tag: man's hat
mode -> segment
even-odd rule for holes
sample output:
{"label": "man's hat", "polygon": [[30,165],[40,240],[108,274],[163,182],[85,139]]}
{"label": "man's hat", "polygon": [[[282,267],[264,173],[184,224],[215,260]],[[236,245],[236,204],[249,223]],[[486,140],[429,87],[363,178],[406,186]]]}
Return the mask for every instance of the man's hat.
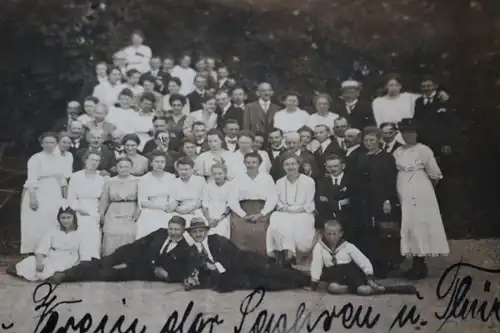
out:
{"label": "man's hat", "polygon": [[417,125],[414,119],[408,118],[404,118],[406,119],[402,119],[398,124],[398,127],[399,131],[403,132],[406,131],[416,131],[417,127]]}
{"label": "man's hat", "polygon": [[361,86],[361,85],[358,81],[354,80],[347,80],[341,83],[341,89],[352,88],[360,88]]}
{"label": "man's hat", "polygon": [[200,217],[193,217],[190,222],[186,229],[187,230],[189,231],[194,229],[203,228],[210,229],[210,228],[205,220],[206,219],[204,219]]}

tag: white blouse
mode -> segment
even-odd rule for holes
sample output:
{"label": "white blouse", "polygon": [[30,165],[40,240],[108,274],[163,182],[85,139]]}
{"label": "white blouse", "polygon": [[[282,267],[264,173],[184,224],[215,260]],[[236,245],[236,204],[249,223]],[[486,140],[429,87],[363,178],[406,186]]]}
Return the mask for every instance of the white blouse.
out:
{"label": "white blouse", "polygon": [[308,125],[310,116],[306,111],[299,109],[293,112],[289,112],[285,109],[284,109],[277,112],[274,116],[274,127],[281,129],[284,133],[289,132],[297,132],[302,126]]}
{"label": "white blouse", "polygon": [[234,156],[233,153],[226,150],[221,150],[220,157],[216,155],[211,151],[207,151],[200,154],[197,158],[195,162],[195,170],[197,175],[208,177],[211,175],[211,167],[217,163],[222,162],[226,165],[227,169],[227,178],[230,179],[234,178],[235,170]]}
{"label": "white blouse", "polygon": [[153,137],[149,135],[149,131],[153,129],[153,125],[152,122],[154,115],[155,114],[141,114],[137,113],[136,115],[135,122],[135,131],[138,136],[139,136],[140,140],[139,150],[143,151],[142,150],[147,141],[149,141]]}
{"label": "white blouse", "polygon": [[176,178],[171,173],[165,172],[161,178],[154,177],[150,171],[139,179],[138,186],[138,200],[139,206],[142,210],[142,205],[146,202],[150,201],[155,204],[159,204],[163,205],[168,203],[173,202],[173,185]]}
{"label": "white blouse", "polygon": [[197,74],[195,70],[189,67],[188,68],[184,68],[180,66],[176,65],[170,73],[172,77],[178,77],[181,81],[181,85],[179,93],[186,96],[195,90],[194,80]]}
{"label": "white blouse", "polygon": [[206,186],[204,190],[202,201],[202,207],[216,211],[217,211],[217,214],[222,214],[229,205],[229,199],[231,195],[232,190],[231,183],[226,181],[222,186],[218,186],[214,181],[210,181]]}
{"label": "white blouse", "polygon": [[107,117],[107,120],[115,125],[118,130],[125,134],[136,133],[138,120],[138,114],[134,109],[130,108],[126,109],[118,107],[111,108]]}
{"label": "white blouse", "polygon": [[207,120],[206,115],[203,111],[204,110],[199,110],[191,113],[190,115],[193,119],[195,121],[200,121],[204,123],[205,123],[207,131],[208,130],[217,128],[217,121],[218,115],[214,112],[210,113],[208,118]]}
{"label": "white blouse", "polygon": [[39,185],[39,182],[45,178],[56,178],[59,182],[61,186],[65,186],[67,184],[66,179],[68,171],[67,168],[67,164],[58,151],[56,151],[50,154],[42,151],[31,156],[27,164],[27,179],[24,185],[24,188],[31,189],[37,189]]}
{"label": "white blouse", "polygon": [[[170,97],[170,94],[167,94],[163,96],[163,98],[162,105],[163,103],[162,110],[166,112],[171,110],[172,109],[169,101]],[[190,106],[189,101],[186,97],[186,103],[183,108],[183,114],[187,116],[191,115],[190,114]]]}
{"label": "white blouse", "polygon": [[172,184],[172,195],[173,199],[180,203],[193,202],[193,201],[200,202],[203,196],[203,192],[206,186],[206,182],[204,178],[200,176],[193,175],[186,183],[180,178],[175,178]]}
{"label": "white blouse", "polygon": [[91,259],[82,251],[83,247],[83,241],[82,234],[76,230],[68,232],[64,232],[59,228],[54,228],[46,233],[38,245],[35,253],[56,258],[61,257],[61,262],[65,262],[65,264],[77,264],[79,260],[82,261]]}
{"label": "white blouse", "polygon": [[276,206],[277,200],[277,190],[273,179],[269,174],[263,173],[259,173],[255,179],[251,179],[245,172],[244,174],[239,175],[232,180],[232,193],[230,197],[229,205],[232,211],[239,216],[242,217],[246,215],[240,204],[240,201],[249,200],[262,200],[266,202],[261,212],[264,215],[271,213]]}
{"label": "white blouse", "polygon": [[367,257],[353,244],[345,241],[333,251],[322,241],[320,239],[313,248],[310,275],[313,282],[319,282],[323,271],[323,267],[330,267],[335,265],[346,264],[354,261],[359,268],[367,275],[373,275],[373,266]]}
{"label": "white blouse", "polygon": [[277,208],[288,207],[293,211],[303,208],[305,212],[310,214],[314,212],[315,208],[314,198],[315,194],[315,183],[313,179],[301,173],[299,177],[293,184],[288,179],[286,175],[277,181],[276,185],[278,192],[278,197]]}
{"label": "white blouse", "polygon": [[149,63],[152,56],[152,51],[150,47],[145,45],[141,45],[137,47],[131,45],[127,47],[123,50],[126,56],[128,65],[126,69],[137,69],[139,72],[144,73],[148,72],[150,69]]}
{"label": "white blouse", "polygon": [[[244,163],[244,155],[240,150],[236,150],[233,154],[233,162],[234,164],[233,169],[236,173],[241,174],[246,173],[246,167]],[[262,150],[257,151],[261,157],[263,161],[259,167],[259,172],[261,173],[265,173],[269,174],[271,169],[272,164],[270,159],[268,153]]]}
{"label": "white blouse", "polygon": [[100,103],[106,104],[109,107],[111,107],[118,102],[118,97],[120,93],[126,86],[123,84],[117,84],[113,85],[108,81],[104,81],[96,86],[93,92],[93,96],[99,99]]}
{"label": "white blouse", "polygon": [[414,114],[415,101],[421,95],[417,94],[404,92],[395,98],[390,98],[386,96],[376,98],[372,104],[373,113],[377,126],[380,126],[382,123],[387,122],[399,123],[403,118],[413,118]]}
{"label": "white blouse", "polygon": [[411,147],[399,146],[393,154],[395,159],[397,168],[399,172],[416,172],[420,170],[425,171],[430,179],[442,179],[443,177],[442,173],[432,151],[428,146],[419,143]]}
{"label": "white blouse", "polygon": [[87,212],[89,214],[98,214],[99,202],[105,183],[105,178],[101,176],[98,172],[92,175],[87,173],[85,170],[81,170],[72,174],[69,182],[68,191],[68,201],[71,207]]}
{"label": "white blouse", "polygon": [[331,112],[330,112],[325,116],[320,115],[317,113],[313,113],[315,114],[310,115],[309,120],[307,126],[314,130],[316,126],[321,125],[325,125],[330,129],[330,133],[333,133],[334,121],[339,118],[339,115],[335,113]]}
{"label": "white blouse", "polygon": [[78,121],[79,121],[83,124],[87,124],[89,122],[95,120],[92,117],[85,113],[86,114],[83,114],[78,117]]}

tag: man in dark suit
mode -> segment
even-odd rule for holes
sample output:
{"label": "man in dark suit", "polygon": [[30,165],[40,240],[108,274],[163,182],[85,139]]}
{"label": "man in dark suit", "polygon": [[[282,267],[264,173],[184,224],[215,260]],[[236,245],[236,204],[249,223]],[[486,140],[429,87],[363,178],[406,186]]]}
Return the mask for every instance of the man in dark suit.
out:
{"label": "man in dark suit", "polygon": [[275,128],[273,128],[269,131],[267,141],[268,141],[267,148],[266,150],[270,158],[271,162],[287,149],[283,146],[283,133],[281,129]]}
{"label": "man in dark suit", "polygon": [[399,148],[402,144],[396,140],[396,135],[397,137],[398,131],[395,123],[382,123],[380,126],[381,132],[382,130],[382,134],[381,149],[390,154],[393,154],[397,148]]}
{"label": "man in dark suit", "polygon": [[325,157],[325,173],[324,177],[319,177],[316,181],[316,194],[315,196],[316,208],[321,221],[324,221],[336,218],[343,227],[345,237],[349,242],[354,242],[356,237],[356,228],[351,205],[351,186],[349,177],[344,171],[346,167],[346,163],[344,158],[333,155]]}
{"label": "man in dark suit", "polygon": [[246,105],[243,117],[243,129],[254,133],[261,132],[268,133],[273,126],[273,121],[275,113],[280,110],[279,106],[271,102],[271,98],[274,93],[272,86],[268,83],[264,82],[259,84],[257,92],[258,100]]}
{"label": "man in dark suit", "polygon": [[300,135],[295,132],[290,132],[285,134],[285,146],[288,148],[272,161],[272,166],[270,171],[270,175],[272,176],[275,181],[285,176],[286,174],[283,167],[283,158],[287,156],[287,153],[291,153],[295,154],[300,157],[301,161],[300,172],[315,179],[318,175],[318,167],[313,154],[306,150],[300,148]]}
{"label": "man in dark suit", "polygon": [[78,171],[84,169],[85,165],[85,157],[88,152],[92,152],[97,153],[101,156],[100,163],[97,170],[105,172],[109,174],[111,170],[116,164],[116,160],[113,151],[107,146],[103,144],[104,138],[104,132],[100,130],[93,130],[89,132],[89,139],[90,139],[88,147],[79,149],[75,155],[75,164],[74,171]]}
{"label": "man in dark suit", "polygon": [[236,120],[232,119],[228,119],[225,123],[223,130],[225,136],[224,137],[225,142],[228,150],[232,152],[234,152],[239,149],[238,148],[238,136],[240,132],[240,126],[238,122]]}
{"label": "man in dark suit", "polygon": [[247,95],[245,89],[242,87],[238,87],[238,86],[233,88],[231,92],[231,96],[232,102],[234,107],[240,108],[243,112],[245,109],[245,104],[247,100]]}
{"label": "man in dark suit", "polygon": [[228,92],[223,90],[219,90],[216,94],[216,102],[218,106],[216,110],[217,118],[217,127],[220,129],[224,129],[226,121],[230,119],[236,120],[241,129],[243,125],[243,111],[239,108],[234,107],[231,102]]}
{"label": "man in dark suit", "polygon": [[107,66],[106,62],[100,62],[96,64],[96,65],[94,74],[90,76],[85,78],[79,96],[79,100],[82,101],[87,97],[92,96],[95,87],[99,84],[108,80],[107,73]]}
{"label": "man in dark suit", "polygon": [[[69,128],[69,132],[71,141],[71,146],[69,150],[75,157],[77,152],[77,151],[84,148],[88,148],[88,143],[85,139],[85,132],[83,124],[78,120],[76,121],[72,121]],[[76,159],[74,159],[73,167],[77,166],[76,165]]]}
{"label": "man in dark suit", "polygon": [[216,234],[208,235],[209,227],[204,219],[195,216],[187,229],[194,241],[192,254],[188,265],[191,272],[190,276],[184,280],[184,286],[186,290],[206,288],[221,292],[228,292],[236,290],[252,290],[259,287],[268,290],[284,290],[301,288],[308,284],[309,280],[305,274],[296,270],[283,268],[269,262],[269,259],[254,252],[240,250],[234,243],[222,236]]}
{"label": "man in dark suit", "polygon": [[348,173],[353,170],[357,164],[358,157],[365,152],[365,148],[361,143],[361,136],[362,132],[359,129],[351,128],[345,131],[345,142],[347,147],[346,154],[346,172]]}
{"label": "man in dark suit", "polygon": [[193,112],[202,109],[202,105],[203,99],[209,94],[206,90],[207,86],[207,80],[204,76],[197,74],[194,80],[195,90],[185,97],[189,100],[190,109],[192,113]]}
{"label": "man in dark suit", "polygon": [[341,97],[335,102],[334,111],[339,114],[339,116],[347,119],[350,127],[362,130],[367,126],[371,126],[376,124],[370,103],[360,98],[361,84],[358,82],[353,80],[343,81],[341,88]]}
{"label": "man in dark suit", "polygon": [[166,89],[169,79],[170,81],[171,75],[167,72],[161,71],[162,64],[162,60],[160,56],[154,55],[150,60],[150,66],[151,70],[143,74],[142,75],[140,81],[142,85],[145,78],[152,78],[154,85],[154,90],[159,93],[162,93]]}
{"label": "man in dark suit", "polygon": [[52,131],[57,133],[70,131],[70,126],[71,122],[77,121],[81,111],[81,106],[79,102],[75,101],[70,101],[67,105],[66,114],[64,117],[56,121],[51,130]]}
{"label": "man in dark suit", "polygon": [[345,152],[339,146],[336,140],[332,140],[330,130],[328,126],[324,125],[317,125],[315,129],[315,137],[320,144],[319,148],[313,153],[318,168],[318,172],[320,177],[325,174],[325,165],[326,157],[331,156],[329,155],[345,156]]}
{"label": "man in dark suit", "polygon": [[223,90],[229,93],[229,92],[236,84],[235,80],[229,77],[229,72],[227,66],[223,65],[217,69],[217,90]]}
{"label": "man in dark suit", "polygon": [[168,230],[163,228],[133,242],[122,246],[106,257],[89,261],[82,261],[77,265],[63,272],[56,273],[50,280],[54,283],[85,281],[125,281],[138,280],[149,281],[182,282],[189,273],[187,265],[192,249],[183,237],[186,221],[181,216],[173,216],[168,223]]}

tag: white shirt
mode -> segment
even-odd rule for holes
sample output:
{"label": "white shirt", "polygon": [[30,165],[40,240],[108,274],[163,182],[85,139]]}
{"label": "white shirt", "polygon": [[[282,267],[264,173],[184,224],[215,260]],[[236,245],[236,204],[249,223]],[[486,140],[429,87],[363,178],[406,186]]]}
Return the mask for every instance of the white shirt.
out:
{"label": "white shirt", "polygon": [[170,73],[172,77],[178,77],[181,81],[181,85],[179,93],[185,96],[194,91],[195,89],[194,80],[197,74],[195,70],[189,67],[188,68],[184,68],[178,65],[176,65]]}
{"label": "white shirt", "polygon": [[[214,112],[207,114],[202,110],[198,110],[198,111],[191,112],[190,116],[195,120],[193,121],[200,121],[204,123],[205,123],[207,130],[213,129],[217,128],[217,121],[218,115]],[[205,119],[206,116],[208,116],[208,119]]]}
{"label": "white shirt", "polygon": [[224,116],[227,112],[231,106],[231,103],[229,103],[223,108],[222,109],[222,116]]}
{"label": "white shirt", "polygon": [[263,173],[258,174],[255,179],[251,179],[246,172],[235,177],[231,183],[233,188],[232,190],[232,194],[229,201],[229,205],[232,211],[242,218],[246,213],[242,208],[239,201],[250,200],[264,200],[265,202],[263,209],[261,211],[262,215],[267,215],[275,208],[277,201],[277,189],[273,179],[269,174]]}
{"label": "white shirt", "polygon": [[259,99],[259,103],[261,107],[264,111],[266,114],[267,112],[268,111],[271,104],[271,102],[269,101],[265,101],[261,99]]}
{"label": "white shirt", "polygon": [[182,240],[182,238],[178,241],[172,241],[169,236],[162,246],[159,253],[162,254],[163,254],[164,250],[167,254],[168,253],[174,249],[177,246],[178,242]]}
{"label": "white shirt", "polygon": [[[242,173],[246,173],[246,167],[244,163],[244,154],[239,150],[238,150],[233,153],[233,160],[234,164],[233,168],[235,172],[240,174]],[[259,173],[269,173],[271,169],[272,164],[270,160],[269,156],[266,151],[260,150],[258,152],[261,157],[263,162],[260,164],[259,169]]]}
{"label": "white shirt", "polygon": [[378,127],[385,122],[399,123],[403,118],[413,118],[415,101],[421,95],[417,94],[404,92],[395,98],[389,98],[386,96],[376,98],[372,103],[372,107],[375,120]]}
{"label": "white shirt", "polygon": [[228,148],[228,151],[233,152],[237,151],[236,150],[237,142],[237,138],[238,137],[234,138],[234,143],[229,142],[230,140],[231,139],[227,136],[226,135],[225,140],[226,144]]}
{"label": "white shirt", "polygon": [[93,92],[93,96],[99,99],[100,103],[106,104],[109,107],[113,107],[118,101],[118,97],[120,93],[126,86],[123,84],[117,84],[113,85],[108,81],[104,81],[96,86]]}
{"label": "white shirt", "polygon": [[354,245],[346,241],[341,244],[333,251],[321,240],[316,243],[313,249],[310,273],[312,282],[317,282],[320,280],[324,267],[330,267],[334,265],[347,264],[354,261],[359,268],[367,275],[373,275],[373,266],[367,257]]}
{"label": "white shirt", "polygon": [[360,144],[357,144],[347,149],[346,154],[346,156],[348,156],[355,150],[360,147]]}
{"label": "white shirt", "polygon": [[302,127],[308,124],[310,116],[306,111],[299,109],[293,112],[289,112],[285,109],[284,109],[277,112],[274,116],[274,127],[281,129],[284,133],[291,132],[296,132]]}
{"label": "white shirt", "polygon": [[107,120],[112,123],[116,126],[118,130],[125,134],[136,133],[138,119],[138,115],[136,111],[132,108],[124,109],[120,107],[114,107],[110,109]]}
{"label": "white shirt", "polygon": [[339,146],[342,150],[346,150],[346,147],[344,142],[345,138],[339,137],[335,137]]}
{"label": "white shirt", "polygon": [[207,151],[200,154],[196,160],[195,165],[195,170],[197,174],[203,176],[210,177],[211,173],[211,168],[214,164],[219,163],[221,159],[227,168],[227,178],[231,180],[234,176],[234,170],[233,153],[223,149],[220,152],[218,156],[211,151]]}
{"label": "white shirt", "polygon": [[330,175],[331,176],[332,184],[335,185],[335,184],[339,186],[340,186],[342,180],[344,175],[343,171],[340,175],[336,176]]}
{"label": "white shirt", "polygon": [[349,116],[352,112],[352,111],[355,107],[358,101],[358,99],[355,100],[351,102],[345,102],[346,110],[346,111]]}
{"label": "white shirt", "polygon": [[277,205],[278,209],[282,207],[289,207],[293,211],[303,208],[306,213],[312,214],[315,209],[314,197],[315,195],[315,183],[313,179],[301,173],[299,177],[293,184],[288,179],[286,175],[277,181],[276,186],[278,190],[278,200]]}
{"label": "white shirt", "polygon": [[317,113],[315,113],[309,116],[309,121],[307,125],[309,127],[314,130],[316,126],[321,125],[325,125],[329,128],[331,133],[333,132],[334,121],[339,118],[339,115],[335,113],[331,112],[330,112],[325,116],[323,116]]}
{"label": "white shirt", "polygon": [[153,129],[152,118],[153,120],[154,114],[142,114],[136,113],[135,122],[135,131],[138,136],[139,136],[140,141],[139,150],[143,151],[142,150],[147,141],[148,141],[153,138],[149,135],[149,131]]}
{"label": "white shirt", "polygon": [[140,45],[138,48],[132,45],[127,47],[123,51],[126,56],[128,65],[126,70],[134,69],[138,70],[142,74],[150,71],[150,67],[149,63],[152,56],[152,51],[150,47],[145,45]]}
{"label": "white shirt", "polygon": [[387,152],[393,149],[394,146],[397,141],[398,140],[394,139],[392,141],[388,143],[384,141],[383,150]]}
{"label": "white shirt", "polygon": [[89,122],[93,120],[93,118],[89,116],[89,115],[85,113],[86,114],[83,114],[78,117],[78,121],[79,121],[83,124],[87,124]]}
{"label": "white shirt", "polygon": [[221,263],[217,262],[214,262],[214,258],[210,250],[208,243],[208,239],[206,238],[201,242],[203,243],[194,243],[201,254],[203,248],[207,254],[209,259],[213,262],[217,269],[219,273],[224,273],[226,270]]}

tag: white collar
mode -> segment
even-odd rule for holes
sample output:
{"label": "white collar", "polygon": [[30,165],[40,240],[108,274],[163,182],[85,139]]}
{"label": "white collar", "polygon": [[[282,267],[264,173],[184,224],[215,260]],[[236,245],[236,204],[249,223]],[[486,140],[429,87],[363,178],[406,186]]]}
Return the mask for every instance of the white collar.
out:
{"label": "white collar", "polygon": [[231,103],[228,103],[223,109],[223,114],[225,114],[231,106]]}
{"label": "white collar", "polygon": [[295,155],[300,156],[301,155],[301,151],[299,148],[295,153]]}
{"label": "white collar", "polygon": [[320,142],[321,149],[322,147],[322,152],[324,152],[328,146],[329,144],[330,146],[331,140],[329,137],[328,139],[321,143]]}
{"label": "white collar", "polygon": [[347,149],[346,154],[346,156],[348,156],[355,150],[360,147],[360,144],[357,144]]}
{"label": "white collar", "polygon": [[261,99],[259,99],[259,103],[262,105],[270,105],[270,101],[265,101]]}
{"label": "white collar", "polygon": [[330,175],[331,178],[334,183],[335,179],[338,179],[338,184],[340,185],[341,182],[343,178],[344,174],[344,173],[343,171],[340,175],[336,176]]}
{"label": "white collar", "polygon": [[351,107],[356,105],[358,101],[358,99],[355,100],[351,102],[350,103],[346,102],[346,105]]}
{"label": "white collar", "polygon": [[205,94],[205,90],[200,90],[196,88],[195,90],[200,94],[200,95]]}
{"label": "white collar", "polygon": [[239,105],[233,104],[236,108],[237,107],[243,109],[245,108],[245,104],[244,103]]}
{"label": "white collar", "polygon": [[396,139],[393,139],[391,142],[387,143],[384,144],[385,149],[386,148],[389,147],[391,148],[395,145],[396,141]]}
{"label": "white collar", "polygon": [[424,99],[426,100],[430,100],[434,99],[437,93],[435,90],[430,96],[425,96],[424,94]]}

